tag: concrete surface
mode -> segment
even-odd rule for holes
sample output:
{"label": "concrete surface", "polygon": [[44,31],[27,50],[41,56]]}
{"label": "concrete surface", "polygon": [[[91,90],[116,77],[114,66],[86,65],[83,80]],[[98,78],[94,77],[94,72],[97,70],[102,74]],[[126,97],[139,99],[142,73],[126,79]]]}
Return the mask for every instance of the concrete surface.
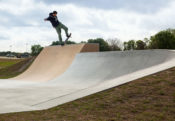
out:
{"label": "concrete surface", "polygon": [[98,52],[99,50],[99,45],[97,44],[78,44],[74,45],[66,45],[62,47],[63,46],[53,46],[45,47],[44,49],[39,55],[27,71],[26,71],[22,74],[12,79],[15,79],[13,80],[31,81],[47,81],[51,80],[65,72],[67,69],[71,64],[74,59],[76,54],[78,53],[85,52]]}
{"label": "concrete surface", "polygon": [[146,50],[142,51],[137,51],[115,52],[109,52],[81,53],[77,54],[72,64],[64,73],[57,77],[49,81],[45,82],[39,82],[37,81],[33,82],[28,81],[6,80],[0,80],[0,113],[19,112],[24,111],[39,110],[46,109],[80,98],[94,93],[114,87],[134,80],[143,77],[175,66],[175,51],[167,50]]}

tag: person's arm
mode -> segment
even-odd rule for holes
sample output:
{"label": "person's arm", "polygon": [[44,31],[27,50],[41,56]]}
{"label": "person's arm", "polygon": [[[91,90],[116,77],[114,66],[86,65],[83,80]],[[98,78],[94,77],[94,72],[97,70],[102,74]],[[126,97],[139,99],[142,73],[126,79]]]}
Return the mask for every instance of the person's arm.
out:
{"label": "person's arm", "polygon": [[50,17],[46,18],[45,17],[44,21],[49,21],[50,19]]}

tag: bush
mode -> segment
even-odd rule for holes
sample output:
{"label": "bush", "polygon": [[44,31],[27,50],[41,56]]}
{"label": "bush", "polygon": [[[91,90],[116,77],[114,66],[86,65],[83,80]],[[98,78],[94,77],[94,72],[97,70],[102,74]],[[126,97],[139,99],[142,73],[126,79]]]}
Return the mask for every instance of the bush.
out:
{"label": "bush", "polygon": [[[63,44],[59,41],[53,41],[51,45],[52,46],[56,45],[60,45]],[[67,41],[66,44],[76,44],[76,42],[72,41]]]}

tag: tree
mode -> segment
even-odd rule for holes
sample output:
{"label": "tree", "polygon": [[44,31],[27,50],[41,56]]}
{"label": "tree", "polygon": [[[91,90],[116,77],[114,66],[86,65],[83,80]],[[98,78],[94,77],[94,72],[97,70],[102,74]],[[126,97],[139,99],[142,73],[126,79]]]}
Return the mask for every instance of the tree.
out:
{"label": "tree", "polygon": [[128,50],[128,42],[124,42],[123,46],[124,44],[124,50]]}
{"label": "tree", "polygon": [[146,49],[146,43],[141,40],[137,40],[139,41],[136,41],[136,49],[138,50],[142,50]]}
{"label": "tree", "polygon": [[136,44],[134,40],[131,40],[127,42],[124,42],[124,50],[132,50],[136,49]]}
{"label": "tree", "polygon": [[167,31],[162,31],[158,33],[154,36],[151,37],[151,41],[149,46],[150,46],[151,49],[175,49],[175,36],[172,32],[165,30]]}
{"label": "tree", "polygon": [[79,43],[88,43],[86,41],[82,41]]}
{"label": "tree", "polygon": [[[51,45],[52,46],[56,45],[60,45],[63,44],[59,41],[53,41]],[[72,41],[67,41],[66,44],[76,44],[76,42]]]}
{"label": "tree", "polygon": [[167,31],[171,33],[175,36],[175,29],[167,29]]}
{"label": "tree", "polygon": [[32,50],[31,54],[32,56],[36,56],[42,51],[43,47],[40,46],[42,45],[33,45],[31,48],[31,52]]}
{"label": "tree", "polygon": [[150,39],[146,38],[145,37],[143,41],[146,45],[146,48],[147,50],[150,42]]}
{"label": "tree", "polygon": [[100,49],[100,51],[110,51],[109,45],[108,44],[105,40],[101,38],[96,38],[98,39],[90,39],[89,38],[88,43],[99,43]]}
{"label": "tree", "polygon": [[72,41],[67,41],[66,44],[76,44],[76,42]]}
{"label": "tree", "polygon": [[61,45],[61,42],[59,41],[53,41],[51,45],[52,46],[57,45]]}
{"label": "tree", "polygon": [[112,39],[108,39],[107,41],[109,45],[110,50],[113,51],[118,51],[122,50],[122,46],[121,42],[118,38],[114,38]]}

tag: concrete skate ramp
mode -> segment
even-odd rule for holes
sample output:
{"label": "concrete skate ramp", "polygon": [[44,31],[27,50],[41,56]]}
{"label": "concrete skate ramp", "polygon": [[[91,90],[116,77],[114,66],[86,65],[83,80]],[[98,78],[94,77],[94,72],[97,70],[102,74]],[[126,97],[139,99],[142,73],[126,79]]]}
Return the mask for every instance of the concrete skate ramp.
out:
{"label": "concrete skate ramp", "polygon": [[56,78],[50,81],[44,82],[37,82],[13,81],[9,80],[9,81],[0,80],[0,113],[16,112],[25,111],[38,110],[47,109],[67,102],[72,101],[85,96],[108,89],[134,80],[163,70],[168,69],[175,66],[175,51],[167,50],[146,50],[142,51],[135,51],[117,52],[85,53],[81,53],[77,54],[73,62],[69,68],[63,74]]}
{"label": "concrete skate ramp", "polygon": [[47,81],[53,79],[58,76],[65,72],[66,70],[71,64],[74,59],[76,54],[78,53],[85,52],[95,52],[99,51],[99,47],[98,44],[78,44],[74,45],[57,46],[53,46],[45,47],[33,63],[29,68],[29,69],[22,74],[12,79],[14,79],[14,80],[33,81]]}
{"label": "concrete skate ramp", "polygon": [[102,82],[108,80],[114,79],[121,76],[134,72],[141,70],[161,64],[175,57],[175,53],[170,51],[158,50],[151,50],[143,51],[139,50],[141,51],[111,52],[91,53],[78,54],[75,59],[75,60],[68,70],[62,75],[53,81],[57,83],[62,83],[60,84],[66,83],[66,85],[73,85],[71,84],[79,85],[83,83],[83,85],[88,85],[89,83],[93,83]]}

